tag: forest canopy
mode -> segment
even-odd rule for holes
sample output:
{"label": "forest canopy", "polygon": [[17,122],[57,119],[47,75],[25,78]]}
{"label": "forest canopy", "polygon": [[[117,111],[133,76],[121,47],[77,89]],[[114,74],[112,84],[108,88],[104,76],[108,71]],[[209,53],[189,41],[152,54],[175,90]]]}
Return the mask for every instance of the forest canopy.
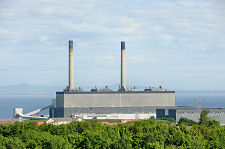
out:
{"label": "forest canopy", "polygon": [[189,127],[184,123],[182,123],[178,126],[162,123],[157,123],[156,120],[142,120],[138,121],[110,126],[108,125],[102,125],[96,122],[74,122],[67,124],[58,125],[46,124],[39,126],[34,122],[26,122],[22,123],[18,122],[14,124],[8,124],[0,125],[0,148],[14,149],[23,148],[37,149],[38,148],[51,148],[55,149],[66,148],[114,148],[114,149],[118,148],[200,148],[225,148],[225,128],[221,126],[215,121],[210,121],[210,125],[195,124]]}

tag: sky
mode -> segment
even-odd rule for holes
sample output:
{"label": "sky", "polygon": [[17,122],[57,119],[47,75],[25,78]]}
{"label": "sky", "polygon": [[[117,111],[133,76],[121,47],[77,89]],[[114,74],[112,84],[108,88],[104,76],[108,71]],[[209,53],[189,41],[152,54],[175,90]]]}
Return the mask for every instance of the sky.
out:
{"label": "sky", "polygon": [[15,85],[25,83],[32,85],[57,86],[64,88],[68,83],[68,40],[74,40],[74,67],[75,87],[82,86],[102,86],[106,85],[113,86],[118,86],[120,82],[120,41],[126,41],[126,77],[128,86],[157,86],[161,85],[168,89],[179,90],[225,90],[225,0],[219,0],[119,0],[113,0],[109,1],[103,0],[40,0],[36,1],[24,0],[0,0],[0,86]]}

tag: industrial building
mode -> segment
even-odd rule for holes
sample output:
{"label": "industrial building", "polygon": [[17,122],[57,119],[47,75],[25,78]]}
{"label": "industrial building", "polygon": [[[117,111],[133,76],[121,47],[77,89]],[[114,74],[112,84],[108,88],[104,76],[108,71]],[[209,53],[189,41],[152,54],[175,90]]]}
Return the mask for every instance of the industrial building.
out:
{"label": "industrial building", "polygon": [[[121,83],[119,89],[116,91],[112,91],[107,87],[104,89],[100,89],[94,88],[89,91],[85,91],[80,88],[78,90],[74,89],[74,70],[73,61],[74,55],[73,42],[71,39],[69,42],[69,84],[64,91],[56,92],[56,99],[52,99],[52,105],[49,109],[49,113],[50,117],[55,118],[68,118],[81,117],[84,119],[134,119],[159,118],[166,117],[174,118],[177,122],[181,117],[184,117],[198,121],[202,108],[185,107],[181,107],[175,106],[175,91],[169,91],[161,87],[157,88],[149,88],[139,92],[136,88],[132,89],[127,89],[126,86],[125,47],[125,43],[123,40],[121,43]],[[225,124],[225,109],[221,109],[207,109],[210,111],[209,118],[217,120],[221,122],[221,124]]]}
{"label": "industrial building", "polygon": [[218,121],[223,125],[225,125],[225,109],[223,108],[200,108],[194,107],[196,108],[191,107],[181,106],[176,106],[174,107],[167,107],[159,108],[161,107],[156,108],[156,118],[160,118],[165,117],[173,118],[178,122],[181,117],[185,117],[186,118],[191,119],[197,122],[199,121],[200,115],[203,109],[205,109],[209,110],[209,114],[208,115],[209,119],[213,120],[217,120]]}
{"label": "industrial building", "polygon": [[121,83],[120,87],[117,91],[113,91],[107,88],[99,90],[95,88],[90,91],[83,91],[82,89],[74,90],[74,75],[73,58],[74,56],[73,41],[69,40],[69,84],[67,88],[62,92],[56,92],[56,100],[53,100],[53,108],[50,109],[50,117],[73,117],[77,115],[92,114],[142,114],[155,113],[154,107],[170,106],[175,106],[175,91],[168,91],[160,86],[158,89],[152,88],[145,89],[144,91],[139,91],[136,89],[127,89],[126,86],[125,48],[125,43],[123,40],[121,43]]}

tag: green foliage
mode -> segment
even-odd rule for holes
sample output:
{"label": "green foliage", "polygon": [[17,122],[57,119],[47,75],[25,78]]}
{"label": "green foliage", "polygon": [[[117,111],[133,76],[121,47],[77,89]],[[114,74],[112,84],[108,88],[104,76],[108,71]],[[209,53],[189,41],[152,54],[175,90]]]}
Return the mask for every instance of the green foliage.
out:
{"label": "green foliage", "polygon": [[215,120],[209,120],[208,119],[207,126],[212,127],[219,127],[220,126],[220,122]]}
{"label": "green foliage", "polygon": [[197,124],[197,122],[193,121],[193,120],[182,117],[181,117],[178,122],[179,127],[181,124],[186,124],[184,125],[191,126]]}
{"label": "green foliage", "polygon": [[19,138],[15,137],[14,138],[10,137],[7,138],[7,137],[0,136],[0,148],[3,149],[1,148],[6,149],[17,149],[17,148],[21,149],[25,149],[25,145]]}
{"label": "green foliage", "polygon": [[191,129],[186,125],[192,123],[189,119],[183,119],[178,126],[166,124],[167,123],[158,123],[157,120],[141,120],[112,126],[106,125],[101,125],[97,122],[73,122],[69,124],[56,126],[51,124],[46,124],[39,126],[32,122],[18,123],[11,125],[0,125],[0,149],[21,149],[25,148],[36,149],[46,148],[55,149],[64,149],[76,148],[80,149],[87,148],[110,148],[117,149],[124,148],[128,149],[133,148],[148,148],[152,149],[175,148],[173,149],[182,148],[225,148],[225,128],[219,125],[218,121],[207,121],[207,125],[192,125]]}
{"label": "green foliage", "polygon": [[209,119],[207,115],[208,115],[209,111],[210,110],[205,109],[203,110],[202,111],[200,115],[199,124],[202,125],[207,125],[207,123]]}
{"label": "green foliage", "polygon": [[173,118],[166,117],[162,118],[157,118],[157,120],[166,120],[173,123],[176,123],[176,120]]}

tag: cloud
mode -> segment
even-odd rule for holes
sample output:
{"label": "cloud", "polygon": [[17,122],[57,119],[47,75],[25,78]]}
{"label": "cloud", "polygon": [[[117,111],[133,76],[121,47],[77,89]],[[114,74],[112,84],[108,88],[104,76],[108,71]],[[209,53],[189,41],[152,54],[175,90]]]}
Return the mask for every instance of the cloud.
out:
{"label": "cloud", "polygon": [[39,38],[41,42],[42,42],[46,44],[50,44],[49,40],[47,36],[41,35]]}
{"label": "cloud", "polygon": [[148,63],[156,62],[156,58],[154,57],[148,56],[144,55],[146,56],[142,55],[138,55],[134,56],[131,56],[127,57],[127,62],[128,60],[131,64],[134,63],[136,64],[137,63],[141,64]]}
{"label": "cloud", "polygon": [[[165,73],[171,66],[174,71],[169,73],[167,78],[160,78],[163,79],[172,79],[177,74],[184,75],[179,69],[189,70],[191,73],[202,74],[201,69],[212,71],[224,74],[221,69],[224,64],[223,58],[225,45],[225,19],[224,2],[221,0],[212,1],[208,0],[176,0],[172,1],[166,0],[159,1],[149,0],[132,0],[122,1],[118,0],[112,1],[98,0],[94,1],[86,0],[77,0],[76,2],[72,0],[63,1],[59,0],[41,0],[37,1],[23,0],[9,0],[0,3],[0,64],[6,72],[14,69],[22,74],[21,70],[28,71],[32,74],[35,72],[40,74],[44,71],[51,70],[48,74],[54,76],[53,71],[58,70],[61,76],[67,69],[68,40],[73,39],[74,41],[76,64],[80,72],[87,72],[83,69],[93,70],[93,80],[107,80],[106,76],[100,74],[115,74],[120,64],[120,41],[125,39],[127,51],[127,64],[132,64],[133,68],[128,66],[130,72],[134,72],[138,69],[145,71],[144,69],[151,67],[151,71],[156,71],[161,74]],[[143,78],[142,82],[149,81],[151,78]],[[154,74],[153,78],[160,80],[159,76]],[[209,66],[200,63],[205,60]],[[80,80],[87,81],[81,75]],[[52,78],[56,83],[58,78]],[[0,73],[0,78],[4,77]]]}
{"label": "cloud", "polygon": [[9,34],[9,31],[6,29],[0,29],[0,33],[2,36],[5,35]]}

